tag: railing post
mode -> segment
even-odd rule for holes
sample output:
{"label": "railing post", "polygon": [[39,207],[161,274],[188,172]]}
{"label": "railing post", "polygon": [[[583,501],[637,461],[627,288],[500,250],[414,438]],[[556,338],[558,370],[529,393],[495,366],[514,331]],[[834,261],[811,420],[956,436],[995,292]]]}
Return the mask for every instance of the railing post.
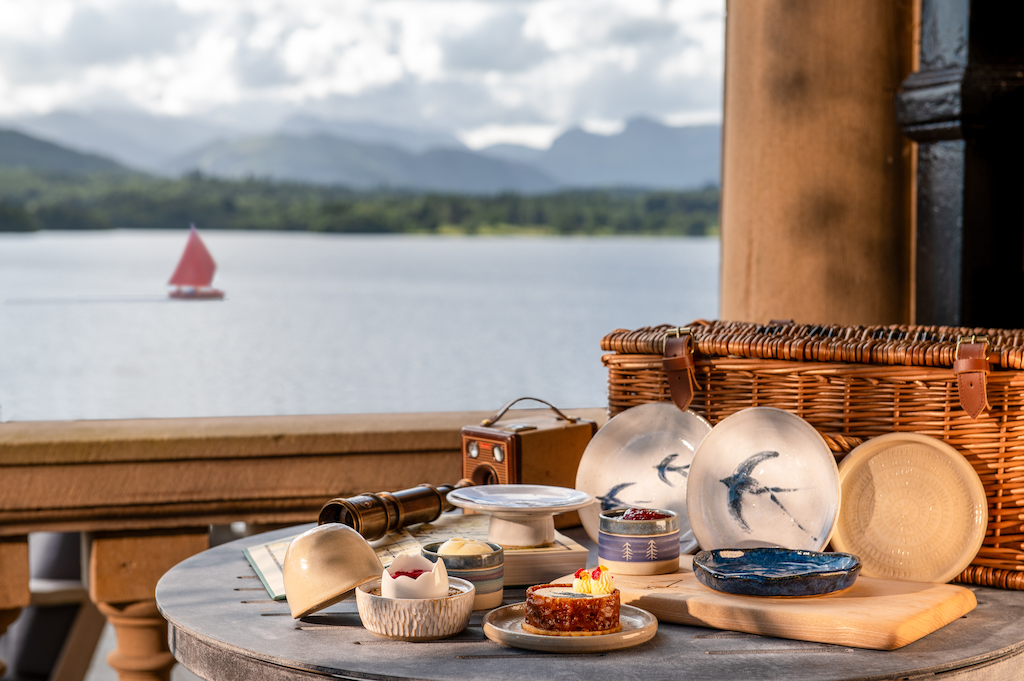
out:
{"label": "railing post", "polygon": [[725,90],[723,134],[721,318],[761,322],[784,318],[810,323],[891,324],[910,320],[910,144],[902,137],[893,112],[894,91],[912,66],[912,3],[908,0],[729,0],[727,11]]}
{"label": "railing post", "polygon": [[[0,538],[0,636],[5,633],[9,625],[15,621],[23,608],[29,605],[31,601],[28,542],[27,535],[8,538]],[[3,660],[0,660],[0,677],[4,677],[7,667]]]}
{"label": "railing post", "polygon": [[89,596],[114,628],[117,636],[117,648],[106,658],[109,665],[118,672],[120,681],[168,681],[175,661],[168,647],[166,622],[158,612],[155,600],[155,588],[160,577],[169,569],[186,558],[209,547],[208,528],[168,532],[130,533],[99,533],[91,536],[89,562]]}

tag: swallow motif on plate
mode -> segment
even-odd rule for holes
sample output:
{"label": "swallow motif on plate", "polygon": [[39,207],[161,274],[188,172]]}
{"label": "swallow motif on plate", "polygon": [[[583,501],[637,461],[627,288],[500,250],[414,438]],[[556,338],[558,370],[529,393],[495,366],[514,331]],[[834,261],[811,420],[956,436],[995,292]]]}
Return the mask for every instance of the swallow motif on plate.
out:
{"label": "swallow motif on plate", "polygon": [[817,542],[818,538],[814,536],[796,520],[777,497],[776,494],[798,491],[797,488],[769,487],[760,483],[751,475],[755,467],[766,460],[779,457],[779,452],[767,450],[753,455],[738,465],[731,476],[720,480],[728,489],[728,502],[730,514],[744,531],[751,532],[751,528],[743,516],[743,498],[745,494],[759,495],[768,494],[771,501],[792,519],[796,526],[809,535]]}
{"label": "swallow motif on plate", "polygon": [[616,496],[624,489],[635,484],[634,482],[619,483],[613,487],[603,496],[595,496],[601,503],[601,510],[604,511],[650,502],[644,501],[638,501],[634,503],[627,503]]}
{"label": "swallow motif on plate", "polygon": [[687,478],[690,464],[675,466],[670,464],[680,455],[677,453],[672,453],[667,456],[655,467],[658,472],[658,476],[661,481],[670,486],[675,486],[667,477],[668,473],[677,473],[683,476],[683,478]]}

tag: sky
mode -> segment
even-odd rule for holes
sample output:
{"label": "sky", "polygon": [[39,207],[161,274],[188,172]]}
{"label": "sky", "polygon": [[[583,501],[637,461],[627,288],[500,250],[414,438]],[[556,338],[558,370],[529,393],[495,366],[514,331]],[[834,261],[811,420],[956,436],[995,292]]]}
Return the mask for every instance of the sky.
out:
{"label": "sky", "polygon": [[63,110],[139,109],[159,115],[194,116],[261,129],[294,113],[452,131],[471,148],[506,142],[542,147],[573,125],[603,135],[618,132],[629,118],[643,115],[673,126],[721,121],[724,50],[724,0],[169,0],[0,0],[0,117],[23,117]]}

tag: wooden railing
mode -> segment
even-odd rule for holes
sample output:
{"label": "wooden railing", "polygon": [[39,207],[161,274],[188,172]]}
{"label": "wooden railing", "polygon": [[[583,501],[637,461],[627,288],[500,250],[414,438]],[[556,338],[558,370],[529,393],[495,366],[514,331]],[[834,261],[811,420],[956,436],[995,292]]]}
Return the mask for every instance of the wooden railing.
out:
{"label": "wooden railing", "polygon": [[[155,608],[155,584],[167,569],[209,546],[209,526],[239,522],[270,526],[314,521],[323,503],[333,496],[454,482],[461,477],[460,428],[491,415],[488,411],[439,413],[102,421],[1,423],[0,432],[0,635],[31,600],[28,552],[28,533],[40,531],[84,532],[88,596],[117,631],[117,649],[107,658],[122,680],[168,680],[174,661],[167,647],[166,624]],[[604,409],[585,409],[573,413],[602,422]]]}

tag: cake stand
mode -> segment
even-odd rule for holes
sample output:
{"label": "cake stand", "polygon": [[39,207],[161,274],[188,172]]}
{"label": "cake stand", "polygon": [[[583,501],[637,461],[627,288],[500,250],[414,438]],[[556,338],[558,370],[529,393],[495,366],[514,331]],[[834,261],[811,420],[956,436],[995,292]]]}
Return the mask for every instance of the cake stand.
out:
{"label": "cake stand", "polygon": [[447,496],[448,501],[454,506],[490,515],[488,540],[502,546],[527,547],[547,545],[554,542],[554,515],[579,509],[595,503],[594,497],[585,492],[564,487],[522,484],[500,484],[469,487],[453,490]]}

